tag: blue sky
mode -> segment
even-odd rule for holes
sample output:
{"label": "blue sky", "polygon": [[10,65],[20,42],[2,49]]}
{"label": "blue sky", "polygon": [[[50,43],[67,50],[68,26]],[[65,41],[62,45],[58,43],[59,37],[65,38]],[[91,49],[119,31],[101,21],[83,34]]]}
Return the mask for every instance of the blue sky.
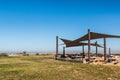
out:
{"label": "blue sky", "polygon": [[[54,52],[55,50],[55,36],[57,35],[60,37],[70,39],[72,40],[80,37],[87,33],[87,29],[89,28],[94,32],[104,33],[111,34],[120,35],[120,1],[118,0],[0,0],[0,52],[16,52],[23,51],[36,52],[34,51],[43,52]],[[120,39],[107,39],[107,47],[111,47],[113,52],[119,52],[120,50]],[[103,45],[103,40],[98,40],[101,45]],[[60,44],[62,43],[60,40]]]}

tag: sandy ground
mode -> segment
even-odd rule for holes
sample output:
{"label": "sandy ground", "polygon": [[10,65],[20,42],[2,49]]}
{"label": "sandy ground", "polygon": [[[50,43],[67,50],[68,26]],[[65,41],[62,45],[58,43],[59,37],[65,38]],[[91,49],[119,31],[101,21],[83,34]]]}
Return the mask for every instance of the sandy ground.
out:
{"label": "sandy ground", "polygon": [[94,62],[89,64],[98,65],[111,66],[120,66],[120,63],[114,64],[115,63],[110,63],[98,62]]}

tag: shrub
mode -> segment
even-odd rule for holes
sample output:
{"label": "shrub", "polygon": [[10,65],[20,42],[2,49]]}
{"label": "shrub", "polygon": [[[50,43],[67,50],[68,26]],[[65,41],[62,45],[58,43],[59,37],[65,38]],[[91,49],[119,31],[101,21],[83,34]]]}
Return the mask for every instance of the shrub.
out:
{"label": "shrub", "polygon": [[28,55],[26,51],[23,52],[18,54],[21,54],[23,56],[29,56],[29,53]]}
{"label": "shrub", "polygon": [[40,54],[38,53],[34,54],[37,56]]}
{"label": "shrub", "polygon": [[9,55],[6,53],[2,53],[1,52],[0,57],[5,57]]}

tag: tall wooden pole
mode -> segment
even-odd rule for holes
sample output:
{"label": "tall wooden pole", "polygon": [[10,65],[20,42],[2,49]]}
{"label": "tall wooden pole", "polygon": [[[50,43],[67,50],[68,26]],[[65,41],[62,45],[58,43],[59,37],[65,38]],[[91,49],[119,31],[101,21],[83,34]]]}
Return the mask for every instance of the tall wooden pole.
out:
{"label": "tall wooden pole", "polygon": [[65,56],[65,47],[63,47],[63,56]]}
{"label": "tall wooden pole", "polygon": [[96,44],[96,58],[98,55],[98,51],[97,40],[95,46]]}
{"label": "tall wooden pole", "polygon": [[58,54],[58,36],[56,36],[56,58]]}
{"label": "tall wooden pole", "polygon": [[82,53],[83,58],[85,58],[84,46],[83,44],[82,48],[83,52]]}
{"label": "tall wooden pole", "polygon": [[109,48],[109,57],[111,54],[111,48]]}
{"label": "tall wooden pole", "polygon": [[104,38],[104,62],[106,59],[106,38]]}
{"label": "tall wooden pole", "polygon": [[89,62],[87,63],[90,63],[90,49],[91,51],[90,46],[91,48],[90,41],[91,37],[90,33],[90,29],[88,29],[88,58]]}
{"label": "tall wooden pole", "polygon": [[82,47],[82,53],[84,54],[85,53],[84,50],[84,44]]}

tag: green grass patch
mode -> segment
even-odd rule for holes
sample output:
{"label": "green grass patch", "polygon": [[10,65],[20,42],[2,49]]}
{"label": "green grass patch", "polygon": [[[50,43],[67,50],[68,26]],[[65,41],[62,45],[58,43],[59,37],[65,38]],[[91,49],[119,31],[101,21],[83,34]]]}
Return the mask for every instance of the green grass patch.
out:
{"label": "green grass patch", "polygon": [[111,66],[93,65],[77,63],[72,62],[56,61],[53,60],[53,56],[46,55],[48,56],[28,56],[12,57],[8,57],[0,58],[0,80],[90,80],[88,79],[95,80],[109,80],[107,79],[115,80],[119,80],[120,78],[120,67],[114,66],[116,67]]}

